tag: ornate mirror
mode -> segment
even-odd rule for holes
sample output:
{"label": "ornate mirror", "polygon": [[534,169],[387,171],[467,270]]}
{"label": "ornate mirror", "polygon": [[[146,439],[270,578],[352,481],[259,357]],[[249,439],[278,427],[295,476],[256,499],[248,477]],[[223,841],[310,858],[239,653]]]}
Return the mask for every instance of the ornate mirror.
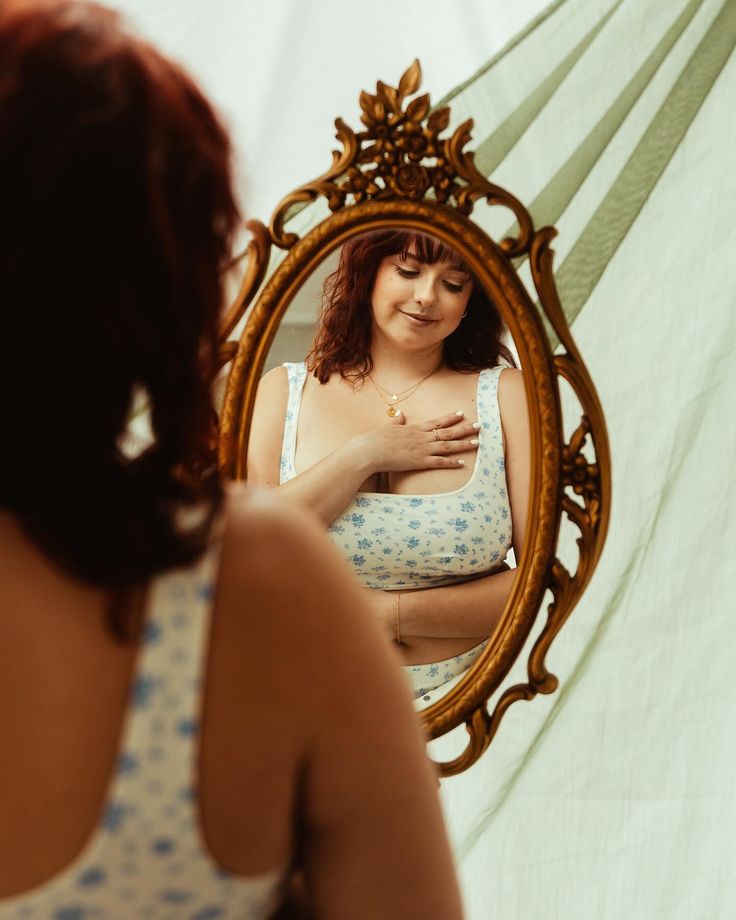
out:
{"label": "ornate mirror", "polygon": [[[399,423],[421,440],[425,477],[406,475],[384,450],[380,468],[366,467],[340,508],[326,514],[332,537],[376,590],[389,636],[402,642],[402,602],[407,611],[424,586],[463,585],[476,606],[489,586],[505,585],[496,609],[461,633],[468,638],[437,644],[427,668],[455,660],[438,684],[419,686],[415,696],[430,739],[465,723],[470,738],[459,757],[438,765],[445,776],[469,767],[489,745],[506,710],[515,701],[554,691],[558,681],[545,667],[545,653],[585,589],[602,551],[610,508],[610,454],[600,401],[569,331],[554,284],[551,226],[536,230],[526,209],[513,195],[481,176],[468,149],[472,120],[451,131],[448,107],[431,110],[428,95],[417,95],[421,69],[415,61],[395,88],[379,82],[375,94],[361,93],[363,130],[354,132],[339,118],[336,122],[340,150],[324,175],[289,194],[279,205],[268,227],[256,220],[247,224],[253,238],[238,263],[244,266],[240,287],[223,322],[222,364],[230,363],[220,418],[220,466],[226,476],[243,480],[264,449],[255,395],[265,369],[288,360],[289,369],[263,385],[282,387],[287,421],[281,422],[279,440],[291,437],[291,460],[283,450],[281,480],[284,463],[291,463],[293,476],[316,462],[321,452],[315,440],[295,446],[297,418],[334,379],[334,404],[356,406],[341,415],[344,437],[362,437],[362,413],[381,415],[381,437],[403,439],[396,455],[407,449],[409,435],[394,430]],[[455,359],[454,370],[428,366],[428,373],[402,377],[389,362],[362,365],[362,373],[318,379],[326,356],[357,339],[360,323],[375,338],[400,323],[402,342],[438,343],[449,368],[450,341],[466,341],[465,352]],[[347,317],[336,291],[342,291],[348,277],[360,277],[370,255],[368,306]],[[384,321],[377,293],[384,268],[403,291],[398,311]],[[537,621],[541,624],[527,661],[527,679],[511,686],[503,686]],[[379,556],[392,556],[392,516],[401,516],[402,581]],[[303,234],[296,232],[294,214],[307,204],[324,205],[325,215]],[[563,522],[577,532],[577,558],[560,562],[559,538]],[[339,514],[360,527],[370,517],[372,529],[346,534]],[[418,670],[417,653],[404,664]],[[439,624],[435,641],[451,630]],[[426,282],[428,295],[416,291],[419,281]],[[337,435],[326,426],[325,443]]]}

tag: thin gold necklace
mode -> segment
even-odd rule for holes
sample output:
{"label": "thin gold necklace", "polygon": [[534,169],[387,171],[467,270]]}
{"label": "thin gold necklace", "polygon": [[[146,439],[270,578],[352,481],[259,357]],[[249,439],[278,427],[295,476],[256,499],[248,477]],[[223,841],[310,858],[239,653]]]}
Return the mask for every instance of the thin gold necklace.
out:
{"label": "thin gold necklace", "polygon": [[385,403],[388,416],[393,417],[397,414],[396,404],[408,398],[440,368],[436,368],[417,382],[404,390],[394,394],[384,388],[369,373],[368,378]]}

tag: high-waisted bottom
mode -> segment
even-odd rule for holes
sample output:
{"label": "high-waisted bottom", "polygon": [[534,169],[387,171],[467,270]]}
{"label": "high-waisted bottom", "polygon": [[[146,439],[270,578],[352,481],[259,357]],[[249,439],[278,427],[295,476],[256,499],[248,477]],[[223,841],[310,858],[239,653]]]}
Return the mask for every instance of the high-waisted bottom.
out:
{"label": "high-waisted bottom", "polygon": [[409,680],[414,699],[417,699],[459,676],[469,669],[486,645],[487,639],[465,652],[450,658],[431,663],[404,666],[403,669]]}

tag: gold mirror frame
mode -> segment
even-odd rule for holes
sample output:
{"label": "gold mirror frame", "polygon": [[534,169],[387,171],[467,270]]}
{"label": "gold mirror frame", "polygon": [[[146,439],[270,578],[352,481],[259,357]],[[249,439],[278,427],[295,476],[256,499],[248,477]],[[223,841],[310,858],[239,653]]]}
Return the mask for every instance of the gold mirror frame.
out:
{"label": "gold mirror frame", "polygon": [[[471,137],[472,119],[462,123],[448,138],[439,137],[449,124],[449,107],[431,111],[427,93],[405,102],[419,87],[421,72],[416,60],[394,88],[378,81],[376,94],[360,93],[364,130],[355,134],[340,118],[335,123],[342,151],[333,151],[333,165],[324,175],[292,192],[279,204],[268,227],[256,220],[248,223],[252,238],[245,253],[246,267],[239,294],[227,313],[222,326],[222,363],[232,360],[220,422],[219,462],[222,473],[228,478],[244,479],[251,416],[259,377],[282,317],[303,282],[329,253],[357,233],[391,227],[403,227],[429,233],[456,249],[500,307],[518,351],[523,371],[530,416],[532,463],[528,523],[518,577],[498,625],[481,655],[457,686],[421,714],[428,738],[436,738],[464,722],[470,738],[462,755],[438,766],[443,776],[456,774],[473,764],[488,747],[511,703],[554,691],[559,683],[544,665],[548,649],[583,592],[600,557],[608,525],[611,496],[610,458],[605,422],[597,394],[565,320],[553,278],[552,226],[535,230],[529,213],[513,195],[488,181],[475,167],[473,153],[464,149]],[[468,218],[477,200],[512,210],[519,234],[496,243]],[[505,688],[490,714],[487,705],[517,659],[536,620],[546,591],[552,594],[545,623],[528,657],[526,682]],[[285,231],[284,224],[294,205],[313,201],[324,195],[332,213],[302,238]],[[579,529],[577,567],[571,574],[556,556],[562,513]],[[567,380],[581,405],[581,421],[568,443],[563,436],[559,376]],[[228,341],[265,278],[273,246],[288,252],[255,302],[239,341]],[[540,307],[534,306],[510,259],[527,255]],[[545,317],[560,344],[554,355],[541,317]]]}

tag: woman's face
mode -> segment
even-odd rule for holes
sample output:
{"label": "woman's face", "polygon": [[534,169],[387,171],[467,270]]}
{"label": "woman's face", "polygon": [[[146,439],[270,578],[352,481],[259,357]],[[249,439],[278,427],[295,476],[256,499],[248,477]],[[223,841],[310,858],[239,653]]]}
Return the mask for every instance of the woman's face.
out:
{"label": "woman's face", "polygon": [[393,343],[411,350],[423,349],[441,344],[457,327],[461,321],[472,291],[472,280],[467,272],[448,261],[438,262],[432,265],[420,262],[412,248],[405,257],[398,253],[385,257],[378,266],[371,298],[374,340],[377,335],[385,337]]}

